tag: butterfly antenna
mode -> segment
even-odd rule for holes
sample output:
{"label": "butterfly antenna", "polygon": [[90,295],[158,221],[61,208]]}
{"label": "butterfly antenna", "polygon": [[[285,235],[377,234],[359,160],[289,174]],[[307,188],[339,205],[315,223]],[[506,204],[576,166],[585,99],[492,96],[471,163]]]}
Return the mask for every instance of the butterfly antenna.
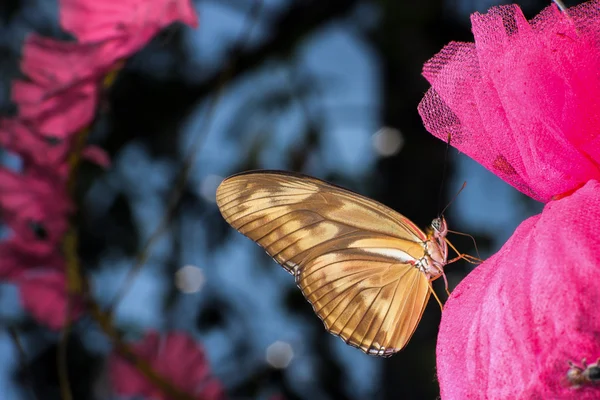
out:
{"label": "butterfly antenna", "polygon": [[[449,132],[448,134],[447,141],[447,145],[444,157],[444,161],[442,173],[442,177],[439,194],[438,197],[439,200],[438,209],[442,209],[443,193],[444,185],[446,178],[446,171],[448,162],[448,158],[450,147],[451,134]],[[443,211],[439,214],[439,215],[443,215]]]}
{"label": "butterfly antenna", "polygon": [[443,215],[447,208],[455,201],[458,196],[466,186],[467,182],[465,181],[464,181],[462,186],[461,187],[448,204],[445,206],[440,214],[441,215]]}

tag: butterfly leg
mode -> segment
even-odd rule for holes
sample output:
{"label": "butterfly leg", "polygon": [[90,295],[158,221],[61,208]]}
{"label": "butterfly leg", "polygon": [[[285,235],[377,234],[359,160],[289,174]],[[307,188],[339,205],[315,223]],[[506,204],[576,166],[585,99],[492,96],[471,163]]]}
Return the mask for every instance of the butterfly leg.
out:
{"label": "butterfly leg", "polygon": [[445,286],[445,290],[448,296],[450,296],[451,292],[450,294],[449,288],[448,281],[445,273],[442,273],[443,278],[444,280]]}
{"label": "butterfly leg", "polygon": [[431,281],[428,282],[429,288],[434,297],[438,303],[440,307],[440,310],[443,311],[443,305],[440,300],[439,298],[433,289],[431,282]]}
{"label": "butterfly leg", "polygon": [[484,261],[481,259],[470,255],[461,253],[446,239],[445,239],[448,245],[455,251],[458,256],[446,262],[449,264],[461,259],[473,264],[478,264]]}

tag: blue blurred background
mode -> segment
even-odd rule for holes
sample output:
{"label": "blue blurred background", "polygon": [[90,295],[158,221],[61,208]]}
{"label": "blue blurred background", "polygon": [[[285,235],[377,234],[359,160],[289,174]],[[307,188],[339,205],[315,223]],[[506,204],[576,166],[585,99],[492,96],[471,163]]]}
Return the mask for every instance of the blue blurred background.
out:
{"label": "blue blurred background", "polygon": [[[116,325],[132,340],[148,329],[187,331],[205,345],[214,373],[223,382],[231,399],[265,399],[280,392],[286,399],[434,399],[440,395],[435,376],[435,344],[441,311],[433,301],[407,348],[388,360],[368,356],[327,333],[289,275],[257,246],[228,226],[222,219],[215,204],[215,189],[225,176],[248,169],[265,168],[298,171],[326,179],[376,199],[397,210],[425,228],[466,180],[467,186],[445,213],[451,228],[475,236],[482,258],[494,253],[522,221],[542,208],[457,151],[432,137],[423,128],[416,107],[429,85],[419,74],[423,63],[451,40],[471,40],[469,14],[499,3],[491,0],[358,1],[354,0],[204,0],[194,2],[201,21],[198,29],[172,25],[128,61],[108,95],[108,108],[102,112],[90,139],[110,152],[114,167],[106,171],[87,166],[80,177],[79,218],[81,237],[80,255],[99,304],[108,305],[138,255],[167,212],[174,191],[182,193],[164,234],[151,247],[148,259],[116,310]],[[55,354],[58,335],[39,326],[22,312],[14,286],[0,283],[0,399],[58,399]],[[2,23],[0,30],[0,85],[3,112],[8,113],[10,80],[18,76],[18,61],[25,34],[35,31],[52,37],[67,37],[58,28],[56,1],[13,0],[0,4]],[[67,351],[75,399],[108,399],[103,360],[111,345],[92,321],[85,318],[76,325]],[[473,267],[459,262],[445,269],[453,288]],[[17,328],[27,355],[27,366],[21,364],[7,327]],[[549,4],[546,0],[518,1],[529,18]],[[471,239],[459,236],[450,238],[460,250],[475,255]],[[177,182],[190,153],[195,153],[184,185]],[[444,283],[435,282],[440,294]]]}

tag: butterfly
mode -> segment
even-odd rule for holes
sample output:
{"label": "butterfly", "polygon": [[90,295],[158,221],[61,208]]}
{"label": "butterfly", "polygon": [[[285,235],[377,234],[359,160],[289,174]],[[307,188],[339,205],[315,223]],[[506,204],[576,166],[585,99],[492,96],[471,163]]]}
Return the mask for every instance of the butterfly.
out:
{"label": "butterfly", "polygon": [[245,172],[226,178],[217,189],[216,200],[222,216],[234,228],[257,243],[286,270],[295,277],[296,283],[329,332],[342,338],[346,343],[372,355],[387,357],[399,351],[406,345],[419,323],[432,290],[430,282],[444,275],[443,268],[448,262],[447,224],[443,217],[435,218],[426,234],[406,217],[375,201],[356,193],[313,177],[288,172],[263,170]]}

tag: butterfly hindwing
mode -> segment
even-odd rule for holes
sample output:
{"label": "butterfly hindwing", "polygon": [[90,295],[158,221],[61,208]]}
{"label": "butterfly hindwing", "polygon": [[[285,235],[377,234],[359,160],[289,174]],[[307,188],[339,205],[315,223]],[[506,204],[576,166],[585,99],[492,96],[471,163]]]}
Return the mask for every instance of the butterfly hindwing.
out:
{"label": "butterfly hindwing", "polygon": [[[420,319],[430,294],[427,277],[412,265],[378,254],[369,253],[362,248],[347,248],[324,253],[302,266],[296,280],[303,293],[330,332],[341,337],[347,343],[368,353],[387,356],[401,350],[411,337]],[[377,239],[369,238],[372,245],[377,245]]]}

